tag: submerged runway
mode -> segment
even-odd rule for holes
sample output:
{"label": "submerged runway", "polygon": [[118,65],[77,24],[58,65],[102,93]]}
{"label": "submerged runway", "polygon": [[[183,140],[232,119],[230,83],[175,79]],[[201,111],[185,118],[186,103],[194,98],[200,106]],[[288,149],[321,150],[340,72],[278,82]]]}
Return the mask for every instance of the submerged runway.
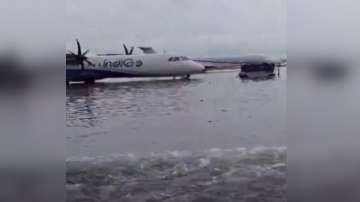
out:
{"label": "submerged runway", "polygon": [[286,72],[279,78],[261,81],[242,81],[237,76],[237,71],[228,71],[193,76],[191,80],[155,79],[151,80],[133,79],[114,79],[92,85],[72,85],[67,87],[66,107],[67,137],[68,156],[90,156],[107,155],[117,153],[128,153],[147,154],[151,152],[159,152],[177,150],[200,151],[211,148],[227,148],[265,146],[281,146],[285,144],[286,84]]}
{"label": "submerged runway", "polygon": [[68,156],[67,161],[66,185],[67,201],[84,201],[95,198],[101,201],[162,201],[171,202],[194,201],[286,201],[286,137],[285,133],[286,115],[286,69],[281,77],[263,81],[241,80],[237,77],[238,71],[221,71],[195,76],[190,80],[154,79],[121,79],[109,80],[91,85],[71,85],[67,87],[66,111]]}

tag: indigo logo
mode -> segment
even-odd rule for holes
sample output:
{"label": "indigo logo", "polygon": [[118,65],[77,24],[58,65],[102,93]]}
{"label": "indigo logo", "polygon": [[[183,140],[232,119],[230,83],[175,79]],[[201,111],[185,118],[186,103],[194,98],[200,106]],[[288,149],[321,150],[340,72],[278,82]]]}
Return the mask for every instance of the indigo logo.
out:
{"label": "indigo logo", "polygon": [[143,64],[144,63],[140,60],[137,60],[136,63],[136,67],[141,67]]}
{"label": "indigo logo", "polygon": [[143,61],[141,60],[135,60],[131,58],[129,58],[122,60],[122,59],[114,61],[109,61],[105,59],[102,64],[100,62],[99,66],[102,66],[104,68],[118,68],[127,67],[125,68],[141,67],[143,65]]}

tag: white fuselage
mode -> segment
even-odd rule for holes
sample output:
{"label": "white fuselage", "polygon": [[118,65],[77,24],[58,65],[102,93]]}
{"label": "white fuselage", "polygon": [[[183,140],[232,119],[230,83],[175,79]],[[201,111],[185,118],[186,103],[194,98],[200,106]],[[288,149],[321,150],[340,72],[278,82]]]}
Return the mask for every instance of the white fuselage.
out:
{"label": "white fuselage", "polygon": [[92,75],[96,79],[112,77],[143,77],[178,76],[183,76],[204,72],[204,66],[185,57],[183,57],[165,54],[151,54],[147,55],[126,55],[104,56],[89,56],[88,60],[91,64],[84,62],[84,68],[82,69],[81,65],[71,65],[67,64],[66,68],[67,72],[67,79],[70,81],[90,79]]}

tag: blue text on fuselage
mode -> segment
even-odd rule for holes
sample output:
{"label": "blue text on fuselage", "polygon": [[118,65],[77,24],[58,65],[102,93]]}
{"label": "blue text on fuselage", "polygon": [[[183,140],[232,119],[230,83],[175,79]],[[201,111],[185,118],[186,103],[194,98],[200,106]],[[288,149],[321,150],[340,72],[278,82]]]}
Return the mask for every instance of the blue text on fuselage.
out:
{"label": "blue text on fuselage", "polygon": [[141,60],[135,60],[131,58],[126,58],[128,59],[121,59],[113,61],[108,60],[106,59],[101,63],[98,64],[99,67],[106,68],[126,68],[141,67],[143,65],[143,61]]}

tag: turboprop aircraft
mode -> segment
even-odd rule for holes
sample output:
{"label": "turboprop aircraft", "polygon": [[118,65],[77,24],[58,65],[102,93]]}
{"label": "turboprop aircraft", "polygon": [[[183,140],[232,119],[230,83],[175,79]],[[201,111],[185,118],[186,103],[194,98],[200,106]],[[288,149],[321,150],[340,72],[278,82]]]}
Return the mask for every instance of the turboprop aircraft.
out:
{"label": "turboprop aircraft", "polygon": [[66,83],[75,82],[93,83],[97,80],[107,78],[130,77],[184,77],[188,78],[193,74],[202,73],[205,69],[203,65],[193,61],[187,57],[167,54],[159,54],[155,53],[151,54],[141,54],[137,55],[133,54],[134,48],[133,46],[129,50],[124,44],[125,54],[103,54],[88,56],[89,51],[88,49],[84,51],[81,47],[80,42],[76,39],[77,47],[77,54],[69,50],[66,54]]}

